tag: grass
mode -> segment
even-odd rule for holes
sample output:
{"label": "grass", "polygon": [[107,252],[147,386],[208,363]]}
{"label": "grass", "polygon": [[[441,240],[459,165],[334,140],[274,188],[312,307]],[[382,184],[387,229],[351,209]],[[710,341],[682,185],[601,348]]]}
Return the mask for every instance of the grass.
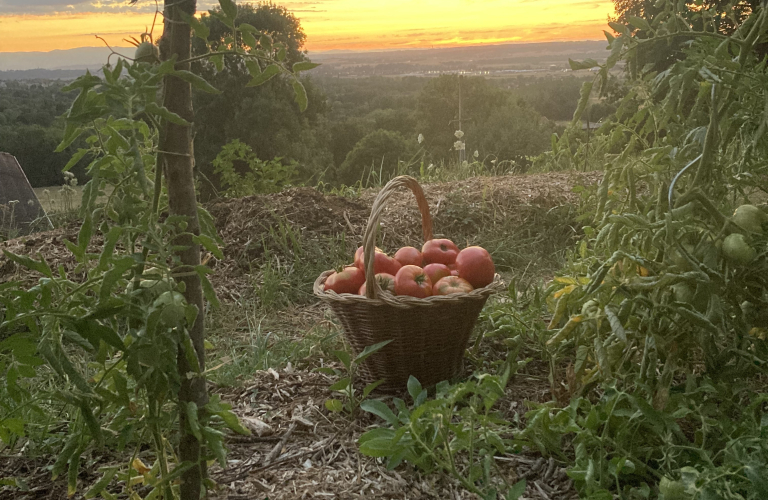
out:
{"label": "grass", "polygon": [[[311,369],[336,359],[330,351],[343,348],[341,329],[331,312],[316,307],[317,301],[312,292],[312,286],[320,272],[350,262],[356,246],[343,233],[319,238],[302,232],[283,220],[276,218],[262,244],[264,251],[258,260],[248,262],[253,288],[251,295],[234,303],[223,303],[220,309],[209,312],[207,328],[214,348],[210,351],[209,367],[215,368],[211,373],[212,381],[222,386],[238,386],[246,382],[254,371],[285,367],[289,363],[295,367]],[[548,210],[534,207],[522,207],[523,213],[514,219],[502,216],[487,205],[472,205],[458,197],[452,197],[442,215],[440,225],[462,245],[481,245],[492,253],[498,270],[507,282],[535,283],[552,276],[555,271],[563,266],[567,250],[574,245],[576,207],[562,206]],[[476,331],[481,337],[487,329],[495,329],[489,322],[481,321]]]}

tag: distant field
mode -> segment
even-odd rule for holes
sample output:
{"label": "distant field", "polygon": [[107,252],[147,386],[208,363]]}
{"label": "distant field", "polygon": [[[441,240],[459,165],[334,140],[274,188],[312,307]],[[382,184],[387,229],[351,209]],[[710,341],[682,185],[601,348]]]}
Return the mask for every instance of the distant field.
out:
{"label": "distant field", "polygon": [[44,209],[48,212],[54,212],[70,210],[80,208],[83,186],[74,186],[70,192],[71,194],[67,195],[63,192],[61,186],[52,186],[46,187],[32,188]]}

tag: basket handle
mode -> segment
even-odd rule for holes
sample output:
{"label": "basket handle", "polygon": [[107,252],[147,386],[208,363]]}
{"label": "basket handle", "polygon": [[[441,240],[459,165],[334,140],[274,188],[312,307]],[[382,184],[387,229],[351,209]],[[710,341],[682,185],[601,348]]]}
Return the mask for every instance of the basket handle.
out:
{"label": "basket handle", "polygon": [[374,267],[374,255],[376,244],[376,238],[381,216],[388,200],[395,192],[399,188],[404,186],[409,188],[414,194],[422,219],[423,238],[425,242],[433,238],[431,217],[428,203],[421,187],[415,178],[403,175],[396,177],[389,181],[379,193],[373,203],[370,217],[369,217],[363,239],[366,282],[366,298],[376,298],[382,290],[375,280]]}

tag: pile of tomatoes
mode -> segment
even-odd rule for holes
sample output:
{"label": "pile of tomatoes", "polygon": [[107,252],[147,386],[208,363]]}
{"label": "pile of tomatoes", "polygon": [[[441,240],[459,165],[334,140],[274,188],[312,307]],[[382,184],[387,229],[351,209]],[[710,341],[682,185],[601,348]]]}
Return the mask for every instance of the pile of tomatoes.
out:
{"label": "pile of tomatoes", "polygon": [[[467,293],[476,288],[485,287],[493,281],[495,274],[495,267],[489,253],[481,246],[471,246],[461,250],[449,239],[433,239],[426,242],[420,250],[410,246],[401,248],[391,257],[378,248],[374,249],[374,268],[375,278],[382,289],[396,295],[405,295],[421,298],[437,295],[448,295],[458,293]],[[332,273],[325,281],[324,291],[332,290],[338,293],[345,293],[365,295],[366,284],[363,246],[355,252],[354,263],[340,271]]]}

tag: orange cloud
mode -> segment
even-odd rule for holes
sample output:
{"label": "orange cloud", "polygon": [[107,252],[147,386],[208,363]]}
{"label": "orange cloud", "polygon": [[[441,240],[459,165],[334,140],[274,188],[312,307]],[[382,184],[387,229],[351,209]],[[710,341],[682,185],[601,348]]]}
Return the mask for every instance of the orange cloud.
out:
{"label": "orange cloud", "polygon": [[[337,49],[374,49],[469,45],[495,43],[601,39],[608,15],[614,11],[612,1],[524,0],[366,0],[285,1],[285,6],[299,18],[307,36],[307,48],[311,51]],[[143,11],[32,14],[0,15],[0,52],[39,51],[101,45],[94,35],[103,36],[111,45],[126,45],[122,40],[130,35],[137,36],[152,24],[153,13]],[[155,37],[160,36],[162,25],[155,27]]]}

